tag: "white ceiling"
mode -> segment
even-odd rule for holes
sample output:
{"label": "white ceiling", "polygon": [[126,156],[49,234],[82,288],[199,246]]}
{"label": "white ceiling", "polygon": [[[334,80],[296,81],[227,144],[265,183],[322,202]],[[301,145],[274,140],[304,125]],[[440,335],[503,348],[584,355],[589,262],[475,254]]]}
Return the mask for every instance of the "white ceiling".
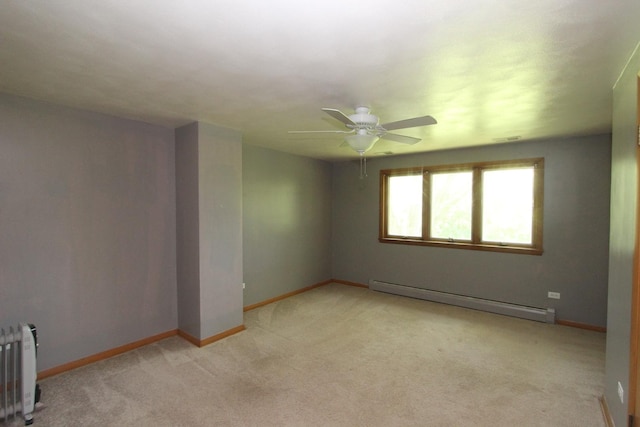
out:
{"label": "white ceiling", "polygon": [[175,128],[198,120],[242,131],[246,143],[328,160],[358,157],[347,147],[340,147],[340,135],[288,135],[287,130],[336,130],[344,127],[321,111],[321,107],[337,108],[349,114],[356,105],[369,105],[383,123],[429,114],[439,120],[437,125],[394,132],[424,139],[414,146],[380,140],[369,154],[384,152],[402,153],[489,144],[515,136],[525,140],[609,132],[611,128],[611,88],[640,39],[640,0],[563,0],[325,0],[314,2],[290,0],[134,0],[76,0],[54,1],[4,1],[0,7],[0,91]]}

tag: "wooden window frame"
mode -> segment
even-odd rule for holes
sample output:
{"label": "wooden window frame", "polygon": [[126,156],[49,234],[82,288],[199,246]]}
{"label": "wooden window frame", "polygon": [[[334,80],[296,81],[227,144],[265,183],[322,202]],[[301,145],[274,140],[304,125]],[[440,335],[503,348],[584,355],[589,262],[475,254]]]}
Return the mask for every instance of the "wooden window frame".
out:
{"label": "wooden window frame", "polygon": [[[380,170],[379,235],[379,242],[385,243],[430,246],[535,255],[543,255],[543,208],[544,186],[544,157],[513,160],[469,163],[461,164],[388,169]],[[482,242],[482,171],[489,170],[511,169],[520,167],[534,167],[534,195],[532,229],[532,244],[497,243]],[[435,172],[456,172],[459,171],[473,171],[472,220],[471,240],[459,240],[430,238],[430,232],[431,190],[430,175]],[[389,178],[394,176],[413,175],[422,174],[423,182],[422,238],[395,236],[387,235],[387,193]]]}

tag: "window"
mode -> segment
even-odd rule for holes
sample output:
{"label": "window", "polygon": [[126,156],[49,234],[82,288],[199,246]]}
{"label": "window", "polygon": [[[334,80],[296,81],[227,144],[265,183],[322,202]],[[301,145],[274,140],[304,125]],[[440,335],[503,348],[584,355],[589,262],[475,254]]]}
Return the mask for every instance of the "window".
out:
{"label": "window", "polygon": [[380,172],[380,242],[439,246],[542,255],[542,218],[544,158],[520,160],[385,170]]}

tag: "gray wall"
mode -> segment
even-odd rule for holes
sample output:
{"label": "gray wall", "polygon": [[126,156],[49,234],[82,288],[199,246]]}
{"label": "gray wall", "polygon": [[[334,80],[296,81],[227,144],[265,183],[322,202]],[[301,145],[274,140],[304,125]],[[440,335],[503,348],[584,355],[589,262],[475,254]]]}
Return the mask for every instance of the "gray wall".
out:
{"label": "gray wall", "polygon": [[176,237],[177,275],[178,329],[194,337],[201,338],[200,317],[200,255],[199,193],[198,144],[198,123],[192,123],[175,130],[176,211]]}
{"label": "gray wall", "polygon": [[241,136],[238,132],[199,122],[176,129],[177,246],[179,328],[193,337],[202,340],[242,325],[242,267],[242,145]]}
{"label": "gray wall", "polygon": [[628,392],[630,344],[631,306],[634,246],[637,232],[636,227],[637,186],[636,145],[637,76],[640,69],[640,51],[631,60],[614,90],[611,198],[611,220],[609,274],[609,287],[605,387],[605,396],[615,423],[620,426],[627,424],[627,402],[622,403],[618,398],[617,387],[618,380],[622,384],[626,396]]}
{"label": "gray wall", "polygon": [[[366,284],[370,279],[532,306],[557,308],[557,318],[599,326],[606,326],[609,214],[610,151],[610,135],[499,145],[478,148],[435,152],[418,155],[374,158],[368,161],[368,178],[360,180],[358,165],[354,162],[335,164],[333,179],[333,277]],[[379,169],[524,158],[545,157],[544,232],[544,254],[540,256],[378,243],[379,187]],[[547,299],[547,291],[561,292],[560,301]]]}
{"label": "gray wall", "polygon": [[243,227],[244,279],[246,286],[244,293],[244,306],[251,305],[331,278],[331,165],[325,162],[244,144],[243,153]]}
{"label": "gray wall", "polygon": [[4,326],[21,321],[34,322],[40,332],[39,371],[176,328],[177,319],[175,253],[175,210],[173,130],[0,94],[0,325]]}
{"label": "gray wall", "polygon": [[199,338],[204,339],[239,326],[243,324],[243,303],[242,280],[243,275],[242,230],[242,143],[241,136],[238,132],[199,122],[199,167],[199,210],[201,334]]}

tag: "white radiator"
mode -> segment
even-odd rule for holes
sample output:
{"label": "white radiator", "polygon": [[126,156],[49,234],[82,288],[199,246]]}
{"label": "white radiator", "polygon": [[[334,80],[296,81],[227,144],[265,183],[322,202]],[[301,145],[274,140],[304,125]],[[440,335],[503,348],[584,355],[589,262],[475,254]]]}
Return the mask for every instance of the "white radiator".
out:
{"label": "white radiator", "polygon": [[0,332],[0,420],[6,421],[11,418],[15,418],[18,413],[22,414],[26,425],[33,424],[33,415],[35,403],[39,401],[40,390],[36,382],[36,361],[37,339],[36,328],[32,325],[21,323],[15,330],[13,326],[6,331],[3,327]]}
{"label": "white radiator", "polygon": [[369,288],[377,291],[437,302],[479,310],[548,323],[555,323],[555,309],[551,308],[544,309],[484,299],[437,291],[424,289],[378,281],[370,279]]}

